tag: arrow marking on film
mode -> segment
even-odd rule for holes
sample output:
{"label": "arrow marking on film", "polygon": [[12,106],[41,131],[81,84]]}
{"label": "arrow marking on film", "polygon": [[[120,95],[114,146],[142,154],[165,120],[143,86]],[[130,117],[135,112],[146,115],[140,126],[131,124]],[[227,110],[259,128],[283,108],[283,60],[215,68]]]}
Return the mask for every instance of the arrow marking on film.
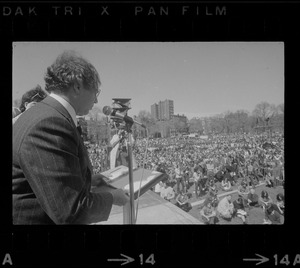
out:
{"label": "arrow marking on film", "polygon": [[132,258],[123,254],[119,254],[124,257],[126,258],[124,259],[108,259],[108,261],[120,261],[124,262],[120,264],[123,265],[124,265],[134,261],[136,260]]}
{"label": "arrow marking on film", "polygon": [[258,259],[243,259],[243,261],[259,261],[259,262],[255,264],[257,265],[261,264],[270,260],[268,259],[270,258],[267,258],[258,254],[256,254],[254,255],[261,257]]}

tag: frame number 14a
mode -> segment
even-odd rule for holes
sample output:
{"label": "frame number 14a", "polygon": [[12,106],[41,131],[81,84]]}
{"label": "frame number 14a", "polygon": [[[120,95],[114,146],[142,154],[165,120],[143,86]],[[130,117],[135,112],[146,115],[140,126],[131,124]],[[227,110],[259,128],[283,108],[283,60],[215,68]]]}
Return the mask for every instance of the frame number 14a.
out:
{"label": "frame number 14a", "polygon": [[288,266],[291,265],[293,266],[300,265],[300,254],[298,254],[294,257],[296,258],[289,258],[289,254],[283,255],[285,256],[280,256],[277,254],[274,255],[275,266],[280,265],[284,265]]}

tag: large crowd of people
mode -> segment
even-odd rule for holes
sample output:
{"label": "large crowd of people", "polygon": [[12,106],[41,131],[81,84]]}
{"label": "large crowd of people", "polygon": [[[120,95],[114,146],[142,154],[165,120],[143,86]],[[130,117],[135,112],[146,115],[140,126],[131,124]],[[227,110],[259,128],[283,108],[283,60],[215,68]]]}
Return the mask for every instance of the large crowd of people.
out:
{"label": "large crowd of people", "polygon": [[[262,208],[266,215],[264,223],[278,223],[278,216],[274,222],[269,220],[269,211],[283,215],[283,210],[279,209],[284,206],[284,196],[280,196],[282,201],[277,200],[271,201],[271,208],[267,209],[269,204],[264,202],[264,196],[268,191],[263,191],[261,196],[256,202],[255,189],[259,184],[272,189],[279,187],[284,188],[284,139],[282,133],[265,133],[257,134],[216,135],[207,139],[195,138],[177,138],[154,139],[149,141],[147,160],[143,159],[146,140],[137,140],[134,155],[139,166],[169,174],[167,184],[173,186],[175,196],[192,194],[194,199],[206,199],[205,205],[200,208],[203,221],[209,223],[216,223],[215,211],[222,219],[230,219],[236,216],[242,219],[242,223],[246,223],[246,215],[245,208],[250,208],[256,205]],[[227,196],[219,200],[218,195],[237,189],[237,194],[234,202]],[[205,211],[211,211],[212,219],[205,215]],[[180,207],[180,203],[176,203]]]}
{"label": "large crowd of people", "polygon": [[91,163],[93,167],[93,171],[95,174],[103,172],[109,169],[109,165],[107,147],[104,143],[100,144],[86,143],[86,147],[90,158]]}
{"label": "large crowd of people", "polygon": [[[154,186],[152,190],[163,198],[187,212],[192,211],[191,201],[203,200],[202,205],[198,206],[200,220],[207,224],[215,224],[221,221],[230,223],[233,218],[239,218],[243,224],[247,224],[247,219],[252,208],[260,209],[265,214],[260,223],[265,224],[281,224],[284,214],[284,195],[282,191],[272,200],[267,189],[275,189],[279,186],[284,191],[284,138],[282,133],[264,133],[260,134],[215,135],[206,139],[174,137],[173,138],[137,139],[134,144],[133,154],[137,167],[161,172],[167,174],[167,179]],[[110,168],[108,157],[109,148],[103,143],[101,145],[88,143],[87,146],[92,165],[95,173],[103,172]],[[258,195],[256,187],[264,184],[264,190]],[[237,194],[231,194],[235,189]],[[222,198],[218,197],[221,193]]]}
{"label": "large crowd of people", "polygon": [[[219,135],[213,135],[204,139],[200,137],[188,138],[179,137],[148,139],[137,139],[134,144],[133,151],[133,156],[138,167],[143,167],[150,170],[155,170],[167,174],[168,179],[156,185],[152,190],[162,197],[188,212],[192,209],[191,201],[204,200],[203,205],[199,207],[201,219],[206,223],[217,223],[219,218],[229,220],[233,217],[239,217],[243,224],[247,223],[247,208],[261,208],[265,213],[265,220],[261,223],[279,223],[277,214],[284,216],[284,194],[277,195],[275,200],[268,200],[268,189],[284,188],[285,177],[284,172],[284,138],[283,133],[275,132],[275,133]],[[102,172],[110,168],[107,162],[107,147],[89,144],[88,148],[93,166],[96,172]],[[256,193],[256,187],[264,184],[264,189],[259,197]],[[229,192],[235,189],[237,193],[234,199]],[[227,192],[223,199],[217,196]],[[269,216],[275,214],[277,216]]]}

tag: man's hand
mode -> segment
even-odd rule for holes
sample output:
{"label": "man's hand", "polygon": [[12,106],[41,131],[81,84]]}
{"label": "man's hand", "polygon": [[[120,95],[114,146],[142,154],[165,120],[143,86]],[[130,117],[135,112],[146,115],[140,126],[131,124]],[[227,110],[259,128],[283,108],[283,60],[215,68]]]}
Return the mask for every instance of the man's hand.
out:
{"label": "man's hand", "polygon": [[96,175],[92,175],[92,180],[91,184],[93,187],[97,187],[106,186],[108,185],[107,181],[108,179],[104,176],[101,174],[94,174]]}
{"label": "man's hand", "polygon": [[129,197],[126,193],[126,192],[121,189],[117,189],[112,191],[111,192],[113,196],[113,204],[119,206],[123,206],[128,202],[130,201]]}

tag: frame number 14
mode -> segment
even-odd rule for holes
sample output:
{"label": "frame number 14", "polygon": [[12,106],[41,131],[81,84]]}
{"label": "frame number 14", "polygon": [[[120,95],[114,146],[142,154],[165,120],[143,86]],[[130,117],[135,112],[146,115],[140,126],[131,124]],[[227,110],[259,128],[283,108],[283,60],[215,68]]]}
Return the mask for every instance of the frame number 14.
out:
{"label": "frame number 14", "polygon": [[139,255],[140,259],[140,263],[142,266],[145,262],[146,263],[154,265],[155,264],[154,255],[155,254],[151,254],[144,262],[144,255],[142,254]]}

